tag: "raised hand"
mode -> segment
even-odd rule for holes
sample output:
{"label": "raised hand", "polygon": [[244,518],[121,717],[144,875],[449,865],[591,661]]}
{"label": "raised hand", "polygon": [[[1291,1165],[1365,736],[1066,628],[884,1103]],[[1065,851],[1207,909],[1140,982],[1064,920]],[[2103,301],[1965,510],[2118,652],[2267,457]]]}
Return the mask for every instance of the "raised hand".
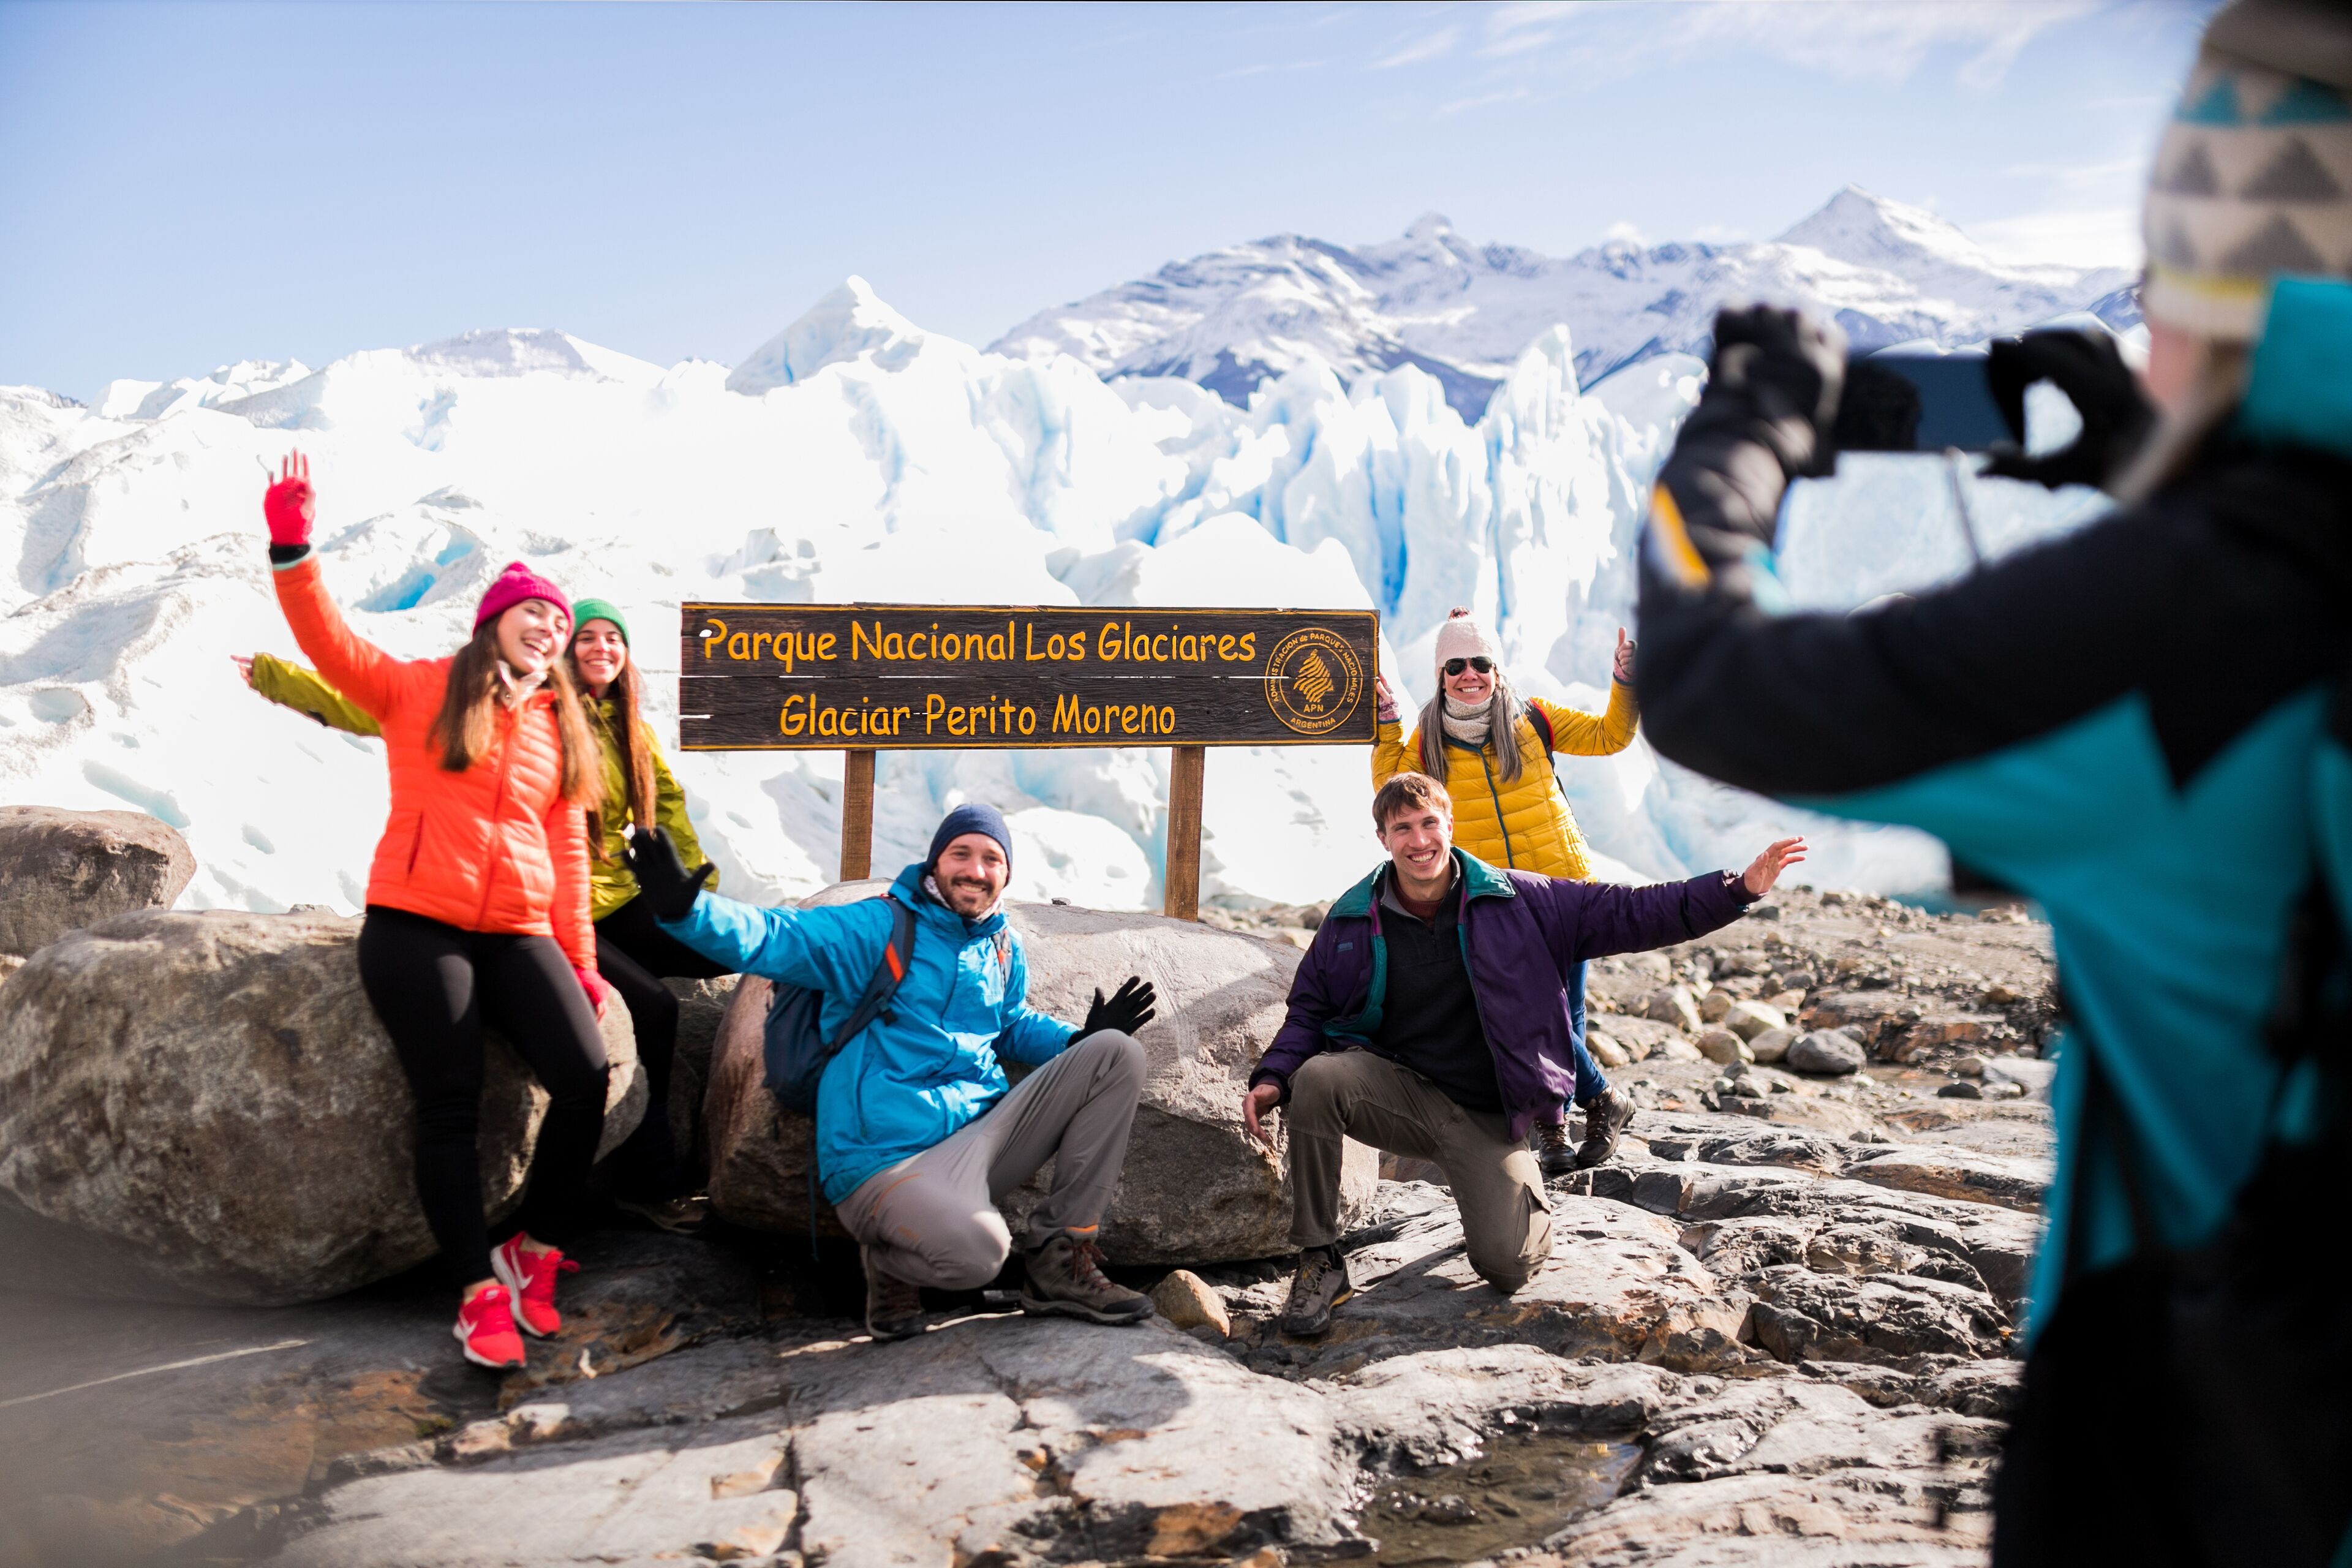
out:
{"label": "raised hand", "polygon": [[1152,984],[1131,974],[1108,1002],[1097,986],[1084,1026],[1073,1038],[1073,1042],[1101,1031],[1113,1030],[1131,1036],[1156,1015],[1156,993]]}
{"label": "raised hand", "polygon": [[678,920],[689,913],[703,884],[714,872],[714,866],[707,862],[691,874],[688,873],[673,842],[662,827],[647,828],[633,828],[624,859],[654,914],[660,920]]}
{"label": "raised hand", "polygon": [[1375,692],[1377,721],[1382,725],[1399,722],[1400,714],[1396,698],[1384,672],[1376,672]]}
{"label": "raised hand", "polygon": [[268,487],[264,499],[264,510],[273,546],[297,546],[309,544],[315,507],[307,458],[298,451],[282,460],[280,477]]}
{"label": "raised hand", "polygon": [[1632,686],[1633,679],[1636,646],[1621,626],[1617,631],[1616,646],[1612,660],[1612,679],[1617,682]]}
{"label": "raised hand", "polygon": [[234,666],[237,668],[245,683],[250,688],[255,687],[255,677],[254,673],[255,662],[253,656],[231,654],[230,658]]}
{"label": "raised hand", "polygon": [[[2053,328],[1991,343],[1986,371],[1988,387],[2016,441],[1996,445],[1985,474],[2039,483],[2053,489],[2067,484],[2101,486],[2110,481],[2140,448],[2156,422],[2156,410],[2107,333]],[[2055,385],[2081,415],[2082,429],[2074,440],[2063,448],[2035,458],[2025,453],[2025,395],[2032,383],[2045,380]]]}
{"label": "raised hand", "polygon": [[1772,888],[1780,875],[1789,867],[1803,861],[1805,846],[1802,837],[1793,837],[1774,841],[1765,848],[1746,870],[1741,879],[1742,885],[1751,896],[1759,898]]}

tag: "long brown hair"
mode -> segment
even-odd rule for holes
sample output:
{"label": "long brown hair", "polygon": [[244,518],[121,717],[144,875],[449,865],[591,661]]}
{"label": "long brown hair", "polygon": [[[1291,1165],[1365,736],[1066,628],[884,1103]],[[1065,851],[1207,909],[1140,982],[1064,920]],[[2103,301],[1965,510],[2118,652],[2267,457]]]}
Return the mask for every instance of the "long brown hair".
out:
{"label": "long brown hair", "polygon": [[[491,748],[495,708],[500,698],[496,617],[481,626],[451,662],[442,704],[428,734],[442,748],[441,767],[454,773],[464,772]],[[561,795],[589,813],[592,842],[595,840],[602,786],[597,748],[564,658],[551,663],[546,675],[553,693],[561,756]]]}
{"label": "long brown hair", "polygon": [[[1492,672],[1495,690],[1488,703],[1489,741],[1496,750],[1499,782],[1507,784],[1517,783],[1525,766],[1517,731],[1522,710],[1498,665]],[[1448,776],[1446,753],[1447,738],[1443,723],[1445,698],[1442,672],[1436,695],[1423,708],[1419,722],[1419,756],[1422,773],[1441,780]]]}
{"label": "long brown hair", "polygon": [[[628,655],[624,638],[625,658],[607,692],[614,708],[609,721],[598,707],[587,707],[593,720],[613,741],[620,756],[628,820],[647,832],[657,826],[654,815],[656,798],[651,749],[646,739],[641,714],[641,680],[633,658]],[[568,652],[564,663],[581,691],[586,691],[589,686]]]}

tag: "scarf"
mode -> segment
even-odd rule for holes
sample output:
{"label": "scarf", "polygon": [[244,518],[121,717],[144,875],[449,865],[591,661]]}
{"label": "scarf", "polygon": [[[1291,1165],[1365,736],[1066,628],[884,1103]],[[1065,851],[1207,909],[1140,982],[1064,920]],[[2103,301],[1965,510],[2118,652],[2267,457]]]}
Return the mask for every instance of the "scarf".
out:
{"label": "scarf", "polygon": [[526,677],[518,677],[503,658],[498,660],[496,667],[503,687],[502,702],[510,710],[519,707],[547,680],[545,668]]}
{"label": "scarf", "polygon": [[1489,739],[1492,700],[1474,706],[1462,704],[1449,694],[1443,697],[1442,722],[1446,734],[1453,740],[1470,746],[1483,748]]}

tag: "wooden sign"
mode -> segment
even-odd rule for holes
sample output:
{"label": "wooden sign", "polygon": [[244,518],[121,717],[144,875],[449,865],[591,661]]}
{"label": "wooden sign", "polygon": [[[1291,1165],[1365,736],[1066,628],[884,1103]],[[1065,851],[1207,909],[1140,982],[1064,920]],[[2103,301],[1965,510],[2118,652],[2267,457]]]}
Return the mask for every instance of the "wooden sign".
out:
{"label": "wooden sign", "polygon": [[685,751],[967,749],[1369,743],[1373,740],[1377,616],[1370,611],[846,605],[686,603],[682,607],[680,744]]}

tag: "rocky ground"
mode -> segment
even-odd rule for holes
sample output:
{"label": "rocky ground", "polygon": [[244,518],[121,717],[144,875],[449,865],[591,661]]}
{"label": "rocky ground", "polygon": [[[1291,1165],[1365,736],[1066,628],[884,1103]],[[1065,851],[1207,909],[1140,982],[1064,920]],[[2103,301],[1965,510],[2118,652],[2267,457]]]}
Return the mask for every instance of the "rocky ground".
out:
{"label": "rocky ground", "polygon": [[[304,1308],[169,1308],[6,1296],[11,1352],[0,1363],[0,1563],[885,1564],[1433,1563],[1700,1565],[1977,1563],[1986,1559],[1986,1475],[2017,1385],[2014,1348],[2048,1157],[2049,933],[2011,915],[1933,916],[1867,898],[1792,892],[1707,942],[1592,968],[1595,1043],[1644,1108],[1616,1163],[1556,1184],[1554,1258],[1509,1300],[1471,1276],[1443,1186],[1393,1165],[1349,1253],[1358,1293],[1325,1341],[1288,1342],[1272,1328],[1287,1273],[1283,1260],[1137,1271],[1164,1316],[1131,1331],[1022,1320],[992,1296],[944,1299],[930,1333],[879,1346],[858,1331],[855,1261],[845,1247],[730,1232],[698,1241],[616,1229],[595,1237],[566,1300],[573,1323],[504,1381],[457,1361],[444,1295],[422,1272]],[[1306,908],[1223,921],[1305,932],[1319,916]]]}

